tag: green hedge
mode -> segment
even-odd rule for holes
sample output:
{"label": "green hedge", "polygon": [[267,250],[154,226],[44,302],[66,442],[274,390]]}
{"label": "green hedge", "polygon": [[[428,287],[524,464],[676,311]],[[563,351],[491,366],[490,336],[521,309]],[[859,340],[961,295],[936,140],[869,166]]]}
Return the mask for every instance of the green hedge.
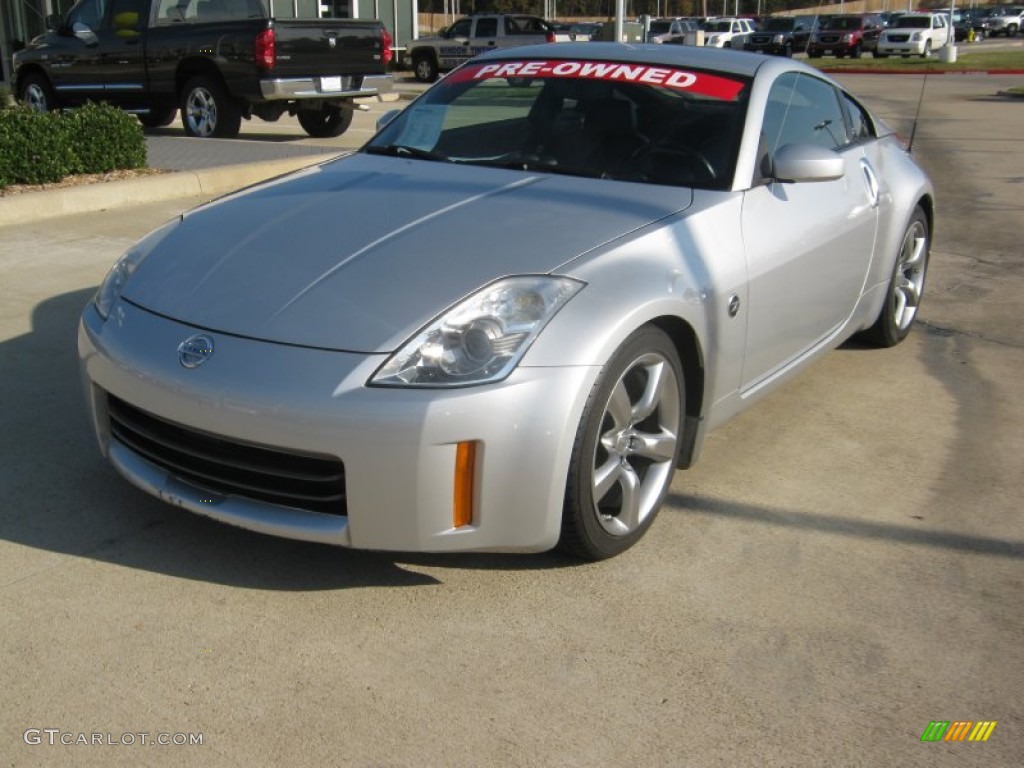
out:
{"label": "green hedge", "polygon": [[146,148],[141,126],[134,117],[110,105],[90,103],[72,112],[37,113],[23,107],[0,108],[0,188],[13,184],[39,184],[59,181],[69,175],[146,167]]}

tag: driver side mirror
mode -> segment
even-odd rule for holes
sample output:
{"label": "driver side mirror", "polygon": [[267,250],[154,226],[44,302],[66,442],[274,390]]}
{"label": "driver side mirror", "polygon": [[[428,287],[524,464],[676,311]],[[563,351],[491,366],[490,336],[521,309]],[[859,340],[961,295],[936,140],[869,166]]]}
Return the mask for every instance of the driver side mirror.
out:
{"label": "driver side mirror", "polygon": [[833,150],[813,144],[787,144],[780,148],[769,158],[770,168],[769,178],[784,183],[802,183],[831,181],[843,178],[845,171],[844,159]]}

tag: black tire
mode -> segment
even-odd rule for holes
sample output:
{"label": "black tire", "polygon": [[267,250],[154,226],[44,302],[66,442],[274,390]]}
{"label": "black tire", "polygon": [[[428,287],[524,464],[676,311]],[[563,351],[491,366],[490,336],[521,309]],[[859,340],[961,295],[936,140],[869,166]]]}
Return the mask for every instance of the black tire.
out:
{"label": "black tire", "polygon": [[154,107],[147,113],[137,114],[138,118],[143,127],[147,129],[161,128],[169,125],[173,122],[177,112],[177,106],[172,105],[164,107]]}
{"label": "black tire", "polygon": [[45,112],[54,110],[58,108],[56,98],[48,80],[45,76],[39,73],[33,73],[26,76],[22,81],[18,95],[19,102],[37,112]]}
{"label": "black tire", "polygon": [[783,52],[783,56],[787,58],[792,58],[793,54],[793,48],[792,44],[787,42],[784,47]]}
{"label": "black tire", "polygon": [[932,45],[931,40],[926,40],[924,50],[922,54],[921,53],[921,58],[926,59],[930,57],[932,49]]}
{"label": "black tire", "polygon": [[888,54],[882,53],[878,53],[880,52],[876,51],[873,53],[873,57],[879,59],[884,59],[888,58]]}
{"label": "black tire", "polygon": [[1018,26],[1014,25],[1010,25],[1007,30],[1007,37],[1016,37],[1019,30]]}
{"label": "black tire", "polygon": [[877,346],[887,348],[900,343],[908,334],[913,324],[924,291],[930,250],[931,237],[927,217],[922,209],[918,206],[908,223],[897,254],[883,306],[873,326],[862,334],[864,340]]}
{"label": "black tire", "polygon": [[320,110],[300,110],[296,115],[301,126],[311,137],[324,138],[340,136],[350,127],[353,117],[353,110],[334,107],[325,107]]}
{"label": "black tire", "polygon": [[617,555],[635,544],[651,525],[671,483],[675,469],[684,419],[685,383],[678,353],[666,333],[652,326],[642,327],[625,340],[603,369],[590,394],[577,431],[568,474],[559,548],[583,559],[598,560]]}
{"label": "black tire", "polygon": [[239,108],[228,96],[223,86],[216,78],[207,76],[197,76],[188,81],[181,93],[180,106],[183,127],[187,135],[199,138],[232,138],[238,135],[240,129],[241,115]]}
{"label": "black tire", "polygon": [[438,74],[438,66],[436,61],[430,53],[424,54],[416,54],[413,58],[413,69],[416,79],[421,82],[431,83],[437,80]]}
{"label": "black tire", "polygon": [[850,50],[850,57],[853,59],[860,59],[862,56],[862,49],[859,44],[855,46]]}

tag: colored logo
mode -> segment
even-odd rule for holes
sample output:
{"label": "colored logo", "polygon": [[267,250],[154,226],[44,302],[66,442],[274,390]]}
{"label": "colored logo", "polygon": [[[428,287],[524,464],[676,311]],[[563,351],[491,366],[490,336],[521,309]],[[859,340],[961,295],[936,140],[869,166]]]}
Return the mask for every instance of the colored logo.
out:
{"label": "colored logo", "polygon": [[922,735],[920,741],[925,742],[936,742],[940,741],[953,742],[960,742],[964,741],[979,742],[988,741],[998,721],[931,721]]}

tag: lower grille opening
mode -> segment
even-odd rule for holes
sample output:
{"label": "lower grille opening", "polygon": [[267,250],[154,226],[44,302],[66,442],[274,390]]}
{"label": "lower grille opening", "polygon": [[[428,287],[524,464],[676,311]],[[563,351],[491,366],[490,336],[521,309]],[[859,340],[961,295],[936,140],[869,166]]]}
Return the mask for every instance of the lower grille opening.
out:
{"label": "lower grille opening", "polygon": [[344,464],[338,459],[327,455],[307,453],[231,440],[177,424],[149,414],[113,396],[108,394],[111,433],[113,437],[145,459],[185,482],[221,495],[235,496],[300,509],[342,516],[347,515]]}

